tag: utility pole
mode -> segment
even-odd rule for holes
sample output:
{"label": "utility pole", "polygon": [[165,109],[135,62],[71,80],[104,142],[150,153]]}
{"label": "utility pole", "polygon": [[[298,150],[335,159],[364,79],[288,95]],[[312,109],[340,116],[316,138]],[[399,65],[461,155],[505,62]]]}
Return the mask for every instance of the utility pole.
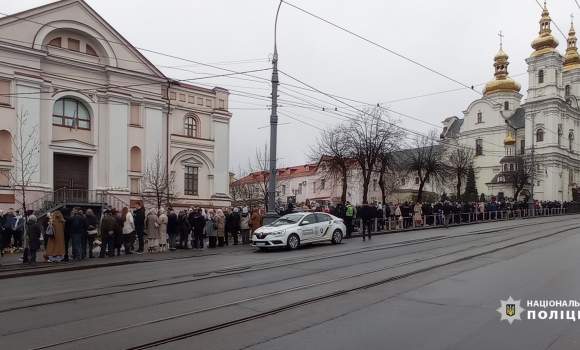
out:
{"label": "utility pole", "polygon": [[278,59],[276,37],[278,14],[283,1],[281,0],[279,4],[276,16],[274,36],[275,38],[274,42],[273,67],[271,83],[272,83],[271,105],[270,128],[270,169],[268,195],[268,211],[264,218],[264,224],[270,224],[279,217],[275,209],[276,191],[277,156],[277,126],[278,122],[277,109],[277,93],[279,81],[278,78]]}

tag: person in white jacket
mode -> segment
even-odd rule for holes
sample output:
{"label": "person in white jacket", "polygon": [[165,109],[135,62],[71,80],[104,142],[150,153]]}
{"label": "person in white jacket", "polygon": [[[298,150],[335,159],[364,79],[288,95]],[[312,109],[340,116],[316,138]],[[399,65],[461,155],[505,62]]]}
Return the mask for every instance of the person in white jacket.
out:
{"label": "person in white jacket", "polygon": [[135,230],[135,226],[133,216],[128,207],[124,207],[122,212],[123,228],[123,236],[124,240],[125,254],[133,254],[131,251],[132,242],[131,241],[132,234]]}

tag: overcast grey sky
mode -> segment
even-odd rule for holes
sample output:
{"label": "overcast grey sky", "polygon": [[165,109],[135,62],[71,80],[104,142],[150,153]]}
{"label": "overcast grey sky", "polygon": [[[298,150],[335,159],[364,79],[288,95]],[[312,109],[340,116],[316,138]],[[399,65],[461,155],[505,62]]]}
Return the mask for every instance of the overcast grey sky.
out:
{"label": "overcast grey sky", "polygon": [[[499,31],[504,32],[503,49],[510,57],[509,75],[522,84],[522,92],[525,100],[528,83],[526,59],[532,53],[531,42],[538,36],[541,8],[535,0],[442,0],[438,1],[320,0],[288,0],[293,4],[352,31],[468,86],[474,85],[479,93],[485,83],[493,78],[493,59],[499,48]],[[283,3],[280,13],[278,28],[279,69],[327,93],[371,104],[383,103],[392,110],[423,121],[419,121],[391,112],[392,117],[400,119],[404,127],[424,132],[453,114],[460,117],[469,104],[481,95],[327,24]],[[93,8],[135,46],[205,63],[239,61],[219,66],[230,70],[243,71],[272,67],[267,58],[273,51],[273,29],[278,0],[86,0]],[[230,107],[232,111],[230,169],[234,171],[269,140],[269,128],[257,129],[269,124],[270,112],[267,108],[271,88],[268,82],[244,76],[236,77],[254,81],[229,78],[213,78],[196,82],[202,86],[220,86],[231,90]],[[291,123],[279,127],[278,157],[280,166],[305,164],[309,145],[316,139],[319,130],[281,114],[279,123]],[[337,104],[339,112],[357,113],[318,93],[287,86],[301,84],[281,74],[280,98],[314,106],[332,108]],[[173,67],[161,69],[166,75],[179,79],[197,78],[204,75],[198,73],[219,74],[223,71],[144,52],[154,64]],[[281,101],[281,112],[319,128],[339,123],[346,116],[290,106]],[[551,18],[567,37],[570,26],[570,13],[580,14],[580,10],[574,0],[548,1]],[[1,12],[10,14],[52,2],[41,0],[2,1]],[[560,41],[559,52],[565,53],[566,39],[553,24],[553,34]],[[455,89],[461,90],[401,101],[389,102]],[[270,71],[252,74],[270,79]],[[310,102],[299,101],[287,94],[303,98]],[[358,107],[360,103],[345,101]],[[300,95],[290,89],[306,94]]]}

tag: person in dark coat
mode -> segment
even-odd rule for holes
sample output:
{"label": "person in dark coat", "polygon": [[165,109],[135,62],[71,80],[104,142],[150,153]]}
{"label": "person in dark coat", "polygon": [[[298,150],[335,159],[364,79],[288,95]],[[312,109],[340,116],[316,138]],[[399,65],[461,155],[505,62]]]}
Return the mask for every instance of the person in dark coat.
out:
{"label": "person in dark coat", "polygon": [[111,212],[116,222],[116,226],[114,232],[114,248],[117,252],[117,256],[121,256],[121,247],[123,246],[124,242],[124,238],[123,231],[124,223],[122,218],[116,208],[112,208]]}
{"label": "person in dark coat", "polygon": [[169,208],[167,218],[168,216],[167,229],[167,233],[169,236],[169,250],[172,251],[176,250],[176,238],[179,232],[179,223],[178,218],[173,208]]}
{"label": "person in dark coat", "polygon": [[35,215],[30,215],[28,218],[27,229],[27,233],[29,242],[28,242],[30,250],[30,255],[29,264],[36,265],[36,252],[41,248],[40,238],[42,234],[42,227],[38,224],[37,219]]}
{"label": "person in dark coat", "polygon": [[86,219],[82,212],[80,207],[75,207],[73,210],[72,223],[72,227],[71,236],[73,243],[73,257],[74,261],[82,261],[82,239],[83,235],[87,232],[88,228],[88,224]]}
{"label": "person in dark coat", "polygon": [[433,213],[433,209],[431,204],[425,202],[422,206],[421,209],[423,216],[426,216],[426,225],[429,226],[433,225],[434,221]]}
{"label": "person in dark coat", "polygon": [[114,254],[114,234],[116,229],[117,223],[116,219],[112,216],[110,211],[106,211],[104,216],[101,222],[100,229],[102,240],[101,249],[100,253],[99,258],[105,258],[105,254],[108,250],[108,256],[113,258]]}
{"label": "person in dark coat", "polygon": [[137,202],[136,205],[137,209],[134,212],[134,218],[135,230],[137,235],[138,241],[139,246],[136,252],[138,254],[144,254],[144,240],[145,218],[146,218],[145,214],[145,210],[142,206],[142,202]]}
{"label": "person in dark coat", "polygon": [[189,249],[188,246],[188,239],[190,231],[190,227],[187,213],[185,211],[181,211],[178,216],[179,232],[180,239],[179,246],[182,249]]}
{"label": "person in dark coat", "polygon": [[225,223],[224,242],[224,243],[227,247],[229,244],[229,234],[231,231],[231,215],[229,210],[224,209],[223,213],[224,213],[226,225]]}
{"label": "person in dark coat", "polygon": [[232,213],[230,215],[230,232],[233,237],[234,243],[234,245],[238,245],[238,236],[241,231],[240,223],[241,219],[238,208],[234,208]]}
{"label": "person in dark coat", "polygon": [[202,209],[197,209],[199,210],[193,212],[190,216],[190,225],[192,228],[194,237],[194,241],[192,245],[192,248],[200,250],[204,250],[203,249],[204,230],[206,225],[206,219],[202,215]]}
{"label": "person in dark coat", "polygon": [[97,235],[88,235],[88,231],[96,230],[98,229],[99,221],[97,217],[93,213],[92,209],[88,209],[86,212],[86,216],[88,227],[87,233],[86,237],[86,241],[83,242],[82,253],[83,260],[87,255],[86,249],[88,245],[88,258],[94,258],[93,251],[94,241]]}
{"label": "person in dark coat", "polygon": [[411,208],[411,207],[408,202],[404,202],[404,205],[400,207],[401,211],[401,215],[403,218],[403,228],[406,229],[413,226],[412,225]]}
{"label": "person in dark coat", "polygon": [[2,224],[4,229],[3,232],[2,238],[4,243],[3,246],[5,248],[9,248],[11,245],[11,239],[13,235],[12,224],[13,219],[15,218],[14,213],[14,209],[10,208],[8,212],[2,217]]}
{"label": "person in dark coat", "polygon": [[362,222],[362,233],[363,241],[365,241],[365,231],[369,230],[368,231],[368,233],[369,241],[371,238],[371,222],[373,218],[373,211],[371,207],[369,206],[367,201],[363,201],[363,204],[357,212],[357,216],[358,215]]}

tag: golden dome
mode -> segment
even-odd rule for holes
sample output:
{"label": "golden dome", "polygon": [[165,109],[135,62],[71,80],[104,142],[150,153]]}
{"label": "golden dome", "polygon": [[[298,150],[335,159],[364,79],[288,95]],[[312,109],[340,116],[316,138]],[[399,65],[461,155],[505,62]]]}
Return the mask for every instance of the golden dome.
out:
{"label": "golden dome", "polygon": [[540,36],[534,40],[531,46],[536,50],[532,53],[531,57],[533,57],[547,53],[556,51],[555,49],[559,44],[558,40],[552,36],[550,27],[551,21],[549,16],[549,12],[545,3],[540,22]]}
{"label": "golden dome", "polygon": [[507,68],[509,65],[508,59],[509,57],[503,50],[500,44],[500,49],[494,58],[494,64],[495,70],[494,79],[486,84],[482,92],[485,95],[502,92],[514,92],[519,93],[521,86],[520,84],[509,77],[508,74]]}
{"label": "golden dome", "polygon": [[515,139],[512,135],[511,130],[510,132],[509,130],[508,135],[504,140],[504,145],[507,146],[512,146],[516,144],[516,140]]}
{"label": "golden dome", "polygon": [[567,50],[566,50],[564,66],[563,70],[564,72],[580,68],[580,56],[578,53],[577,47],[576,45],[577,39],[575,35],[576,33],[572,24],[569,32],[569,36],[567,42]]}

